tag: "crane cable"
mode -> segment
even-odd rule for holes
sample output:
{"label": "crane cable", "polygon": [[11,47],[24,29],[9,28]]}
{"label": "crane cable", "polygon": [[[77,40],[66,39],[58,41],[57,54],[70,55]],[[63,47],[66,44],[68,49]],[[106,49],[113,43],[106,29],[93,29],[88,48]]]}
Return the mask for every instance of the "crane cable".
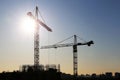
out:
{"label": "crane cable", "polygon": [[72,38],[74,36],[71,36],[61,41],[54,44],[55,45],[63,42]]}
{"label": "crane cable", "polygon": [[85,42],[88,42],[82,38],[78,36],[77,36],[79,40],[81,40]]}
{"label": "crane cable", "polygon": [[[46,22],[41,13],[39,9],[38,12],[43,22],[46,24]],[[50,52],[51,51],[47,50],[48,58],[48,64],[50,64]],[[50,40],[49,36],[49,32],[47,32],[47,42],[49,45],[49,38]]]}
{"label": "crane cable", "polygon": [[[70,39],[74,37],[72,36],[69,37],[61,41],[54,44],[55,45],[61,43]],[[77,36],[79,40],[81,40],[85,42],[88,42],[82,38],[78,36]]]}
{"label": "crane cable", "polygon": [[[39,9],[38,12],[40,16],[40,17],[44,23],[46,23]],[[38,0],[33,0],[36,7],[37,5],[38,7]],[[35,12],[35,8],[34,7],[33,12]]]}
{"label": "crane cable", "polygon": [[38,6],[38,2],[37,1],[39,0],[34,0],[35,6]]}
{"label": "crane cable", "polygon": [[46,24],[46,22],[41,13],[40,10],[38,11],[43,22]]}

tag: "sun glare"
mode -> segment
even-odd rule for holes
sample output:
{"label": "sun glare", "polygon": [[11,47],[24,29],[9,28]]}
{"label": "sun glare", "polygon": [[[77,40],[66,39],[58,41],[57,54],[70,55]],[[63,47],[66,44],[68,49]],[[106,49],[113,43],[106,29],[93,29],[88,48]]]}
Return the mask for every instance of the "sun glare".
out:
{"label": "sun glare", "polygon": [[26,17],[24,17],[21,22],[22,22],[21,25],[25,33],[34,33],[34,31],[35,25],[36,25],[34,20],[28,16]]}

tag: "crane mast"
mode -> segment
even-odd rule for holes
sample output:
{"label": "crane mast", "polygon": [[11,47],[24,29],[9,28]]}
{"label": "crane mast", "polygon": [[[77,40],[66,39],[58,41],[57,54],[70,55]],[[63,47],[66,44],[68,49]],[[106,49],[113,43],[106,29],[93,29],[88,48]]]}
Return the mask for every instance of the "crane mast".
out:
{"label": "crane mast", "polygon": [[40,26],[38,25],[40,25],[49,31],[52,32],[52,29],[50,28],[44,23],[40,20],[38,18],[38,14],[39,10],[37,6],[36,5],[35,12],[35,16],[31,13],[33,12],[29,12],[26,14],[30,17],[34,20],[35,20],[36,24],[34,31],[34,64],[35,70],[38,70],[39,66],[39,32]]}
{"label": "crane mast", "polygon": [[[34,65],[36,69],[38,68],[39,64],[39,28],[40,28],[38,23],[36,23],[36,26],[34,30],[35,30],[34,33]],[[36,21],[38,18],[38,7],[36,6],[35,15]]]}
{"label": "crane mast", "polygon": [[77,52],[77,39],[76,35],[74,35],[74,39],[73,52],[73,70],[74,78],[76,79],[78,72],[78,65]]}
{"label": "crane mast", "polygon": [[41,46],[40,49],[46,49],[53,48],[64,47],[68,47],[72,46],[73,48],[73,70],[74,80],[77,80],[78,70],[78,59],[77,50],[77,46],[84,45],[92,46],[90,45],[95,43],[92,41],[81,43],[77,43],[77,37],[78,36],[74,35],[74,42],[72,43],[61,44],[49,45],[45,46]]}

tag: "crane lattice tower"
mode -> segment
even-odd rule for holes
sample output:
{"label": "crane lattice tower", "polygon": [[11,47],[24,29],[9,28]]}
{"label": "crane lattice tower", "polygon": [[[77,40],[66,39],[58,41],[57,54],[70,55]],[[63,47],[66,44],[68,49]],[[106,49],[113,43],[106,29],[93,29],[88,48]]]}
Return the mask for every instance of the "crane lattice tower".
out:
{"label": "crane lattice tower", "polygon": [[27,15],[29,16],[34,20],[35,20],[36,25],[34,31],[34,66],[36,71],[39,67],[39,30],[40,26],[39,25],[43,26],[44,28],[51,32],[52,32],[52,29],[50,28],[44,23],[40,20],[39,21],[38,16],[39,10],[37,6],[36,7],[35,12],[35,16],[32,15],[32,12],[28,12]]}

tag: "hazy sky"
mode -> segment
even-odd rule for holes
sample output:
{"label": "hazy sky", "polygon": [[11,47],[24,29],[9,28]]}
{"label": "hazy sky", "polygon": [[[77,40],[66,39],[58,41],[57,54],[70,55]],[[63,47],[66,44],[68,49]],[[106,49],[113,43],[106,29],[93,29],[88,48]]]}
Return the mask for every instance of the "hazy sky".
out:
{"label": "hazy sky", "polygon": [[[119,37],[120,31],[120,0],[0,0],[0,72],[5,71],[9,71],[18,70],[20,65],[27,64],[33,64],[34,60],[33,59],[33,33],[28,32],[24,30],[22,26],[21,27],[22,22],[26,16],[26,13],[30,11],[34,13],[35,7],[37,4],[38,6],[40,11],[45,20],[46,24],[50,26],[53,30],[53,32],[51,33],[41,27],[40,30],[40,44],[43,45],[53,44],[75,34],[87,41],[92,40],[96,43],[90,47],[84,46],[79,46],[78,49],[79,74],[94,73],[98,73],[98,74],[106,72],[120,72],[120,45],[119,40],[120,42],[120,35]],[[64,72],[69,73],[73,73],[73,61],[72,63],[73,58],[72,47],[68,47],[70,48],[61,48],[56,50],[54,49],[44,50],[40,50],[40,63],[45,65],[46,64],[61,64],[61,71]],[[73,40],[69,40],[71,41],[66,41],[65,43],[70,42]],[[83,42],[80,40],[78,40],[78,42]]]}

